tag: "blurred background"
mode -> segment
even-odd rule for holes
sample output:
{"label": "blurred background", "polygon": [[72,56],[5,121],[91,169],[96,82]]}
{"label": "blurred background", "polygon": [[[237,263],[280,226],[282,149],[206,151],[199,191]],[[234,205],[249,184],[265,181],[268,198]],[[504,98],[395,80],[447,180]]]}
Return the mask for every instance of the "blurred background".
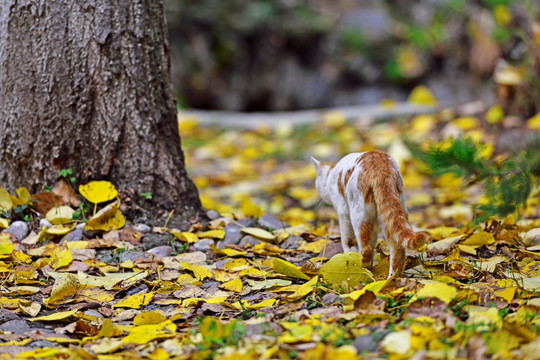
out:
{"label": "blurred background", "polygon": [[539,4],[531,0],[230,0],[166,0],[172,58],[173,79],[180,106],[189,108],[246,111],[279,111],[375,103],[383,99],[404,100],[415,85],[424,84],[430,89],[441,104],[451,106],[478,98],[492,104],[497,96],[493,73],[502,59],[513,64],[525,64],[533,60],[530,55],[530,42],[540,37],[540,30],[532,19],[537,18]]}

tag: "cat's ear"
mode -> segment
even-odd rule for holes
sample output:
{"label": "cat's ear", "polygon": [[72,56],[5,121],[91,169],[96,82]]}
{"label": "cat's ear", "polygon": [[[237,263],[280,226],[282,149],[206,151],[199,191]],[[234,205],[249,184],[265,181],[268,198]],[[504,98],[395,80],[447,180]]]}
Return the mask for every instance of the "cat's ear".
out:
{"label": "cat's ear", "polygon": [[312,156],[311,155],[311,159],[316,169],[319,169],[321,166],[321,162]]}

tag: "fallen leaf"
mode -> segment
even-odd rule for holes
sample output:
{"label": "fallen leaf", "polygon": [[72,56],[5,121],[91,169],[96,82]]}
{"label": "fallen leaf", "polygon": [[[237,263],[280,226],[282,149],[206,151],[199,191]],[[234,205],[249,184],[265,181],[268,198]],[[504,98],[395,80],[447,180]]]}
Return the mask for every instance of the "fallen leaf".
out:
{"label": "fallen leaf", "polygon": [[334,256],[319,269],[319,274],[322,278],[322,280],[332,284],[338,284],[345,280],[348,283],[351,288],[366,282],[374,278],[371,272],[362,266],[362,255],[356,252],[347,252],[345,253],[341,253]]}
{"label": "fallen leaf", "polygon": [[72,218],[75,211],[71,207],[62,205],[63,206],[56,206],[50,209],[45,216],[45,217],[52,225],[67,224],[73,222]]}
{"label": "fallen leaf", "polygon": [[106,181],[92,181],[87,184],[79,186],[79,191],[81,195],[85,197],[89,201],[95,204],[109,201],[117,197],[118,194],[116,188],[110,182]]}
{"label": "fallen leaf", "polygon": [[301,279],[308,280],[311,278],[300,271],[298,267],[282,259],[278,258],[272,258],[272,268],[278,273],[291,277]]}
{"label": "fallen leaf", "polygon": [[97,230],[108,231],[120,229],[125,225],[126,220],[121,211],[118,209],[120,204],[119,201],[113,203],[108,205],[99,211],[92,217],[88,220],[85,226],[85,229],[90,230]]}
{"label": "fallen leaf", "polygon": [[241,229],[242,232],[260,239],[267,241],[273,241],[276,237],[271,233],[263,229],[250,227],[245,227]]}
{"label": "fallen leaf", "polygon": [[55,321],[62,320],[74,315],[78,312],[78,309],[73,309],[73,310],[61,312],[56,312],[52,314],[45,316],[40,317],[31,319],[28,320],[33,321]]}

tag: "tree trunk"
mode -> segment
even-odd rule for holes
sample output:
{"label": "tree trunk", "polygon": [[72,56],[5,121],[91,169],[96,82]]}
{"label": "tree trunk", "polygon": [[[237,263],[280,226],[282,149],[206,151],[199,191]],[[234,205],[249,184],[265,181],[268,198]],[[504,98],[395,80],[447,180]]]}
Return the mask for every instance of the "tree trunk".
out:
{"label": "tree trunk", "polygon": [[177,126],[175,100],[170,79],[170,60],[163,0],[1,0],[0,5],[0,185],[12,190],[24,185],[33,192],[42,190],[45,185],[52,185],[57,179],[59,170],[71,168],[78,184],[97,179],[106,179],[135,198],[145,191],[153,194],[152,203],[165,209],[176,209],[176,214],[191,215],[199,213],[201,207],[196,188],[186,174]]}

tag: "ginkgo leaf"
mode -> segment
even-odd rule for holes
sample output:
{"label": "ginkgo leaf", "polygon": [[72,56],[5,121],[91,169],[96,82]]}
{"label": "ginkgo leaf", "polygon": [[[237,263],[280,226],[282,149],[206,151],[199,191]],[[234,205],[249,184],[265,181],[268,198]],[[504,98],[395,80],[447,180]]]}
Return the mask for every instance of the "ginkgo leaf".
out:
{"label": "ginkgo leaf", "polygon": [[193,233],[187,232],[181,232],[180,230],[174,229],[168,229],[167,231],[180,241],[188,243],[195,243],[199,241],[199,239],[197,235]]}
{"label": "ginkgo leaf", "polygon": [[251,227],[246,227],[241,229],[242,232],[260,239],[268,241],[271,241],[275,239],[275,236],[271,233],[270,232],[263,229]]}
{"label": "ginkgo leaf", "polygon": [[2,187],[0,187],[0,212],[7,212],[11,211],[13,207],[13,203],[11,197],[11,196],[7,190]]}
{"label": "ginkgo leaf", "polygon": [[49,315],[31,319],[28,320],[32,321],[53,321],[62,320],[74,315],[78,312],[78,309],[73,309],[73,310],[61,312],[56,312]]}
{"label": "ginkgo leaf", "polygon": [[410,303],[420,298],[431,297],[437,298],[446,303],[448,303],[454,299],[457,295],[457,289],[450,285],[441,282],[431,281],[425,281],[424,287],[417,291],[415,295],[410,299]]}
{"label": "ginkgo leaf", "polygon": [[110,182],[106,181],[92,181],[87,184],[79,186],[79,190],[80,194],[84,197],[90,202],[95,204],[109,201],[117,197],[118,194],[116,188]]}
{"label": "ginkgo leaf", "polygon": [[91,230],[97,230],[108,231],[120,229],[125,225],[126,220],[122,213],[119,209],[120,202],[118,201],[108,205],[99,211],[91,218],[87,222],[84,229]]}
{"label": "ginkgo leaf", "polygon": [[373,278],[372,272],[362,267],[362,255],[356,252],[347,252],[345,253],[338,254],[333,257],[319,269],[319,274],[323,279],[325,281],[331,284],[337,284],[343,281],[348,281],[350,288],[366,282]]}
{"label": "ginkgo leaf", "polygon": [[136,326],[131,329],[128,336],[124,337],[122,340],[123,343],[141,344],[145,344],[153,340],[158,338],[171,337],[175,336],[177,327],[174,323],[169,320],[162,322],[158,324],[153,324]]}
{"label": "ginkgo leaf", "polygon": [[46,233],[52,235],[64,235],[70,232],[74,229],[74,226],[66,225],[53,225],[53,226],[46,229],[45,230]]}
{"label": "ginkgo leaf", "polygon": [[133,320],[133,325],[137,326],[141,325],[158,324],[162,322],[167,320],[167,317],[166,317],[161,314],[157,312],[148,311],[137,315]]}
{"label": "ginkgo leaf", "polygon": [[65,273],[56,278],[55,282],[51,291],[50,297],[46,301],[46,306],[54,306],[60,304],[65,299],[77,293],[79,288],[78,276],[75,274]]}
{"label": "ginkgo leaf", "polygon": [[207,269],[199,265],[190,264],[186,262],[180,262],[180,265],[187,270],[191,271],[195,276],[198,280],[203,280],[206,278],[211,278],[213,277],[212,272],[211,272]]}
{"label": "ginkgo leaf", "polygon": [[302,272],[294,265],[282,259],[278,258],[272,258],[272,267],[276,272],[290,277],[307,280],[310,280],[310,277]]}
{"label": "ginkgo leaf", "polygon": [[414,88],[410,94],[408,100],[410,102],[417,105],[428,106],[437,106],[437,101],[431,92],[427,87],[421,85]]}
{"label": "ginkgo leaf", "polygon": [[389,334],[381,341],[380,345],[386,352],[393,353],[401,355],[407,354],[411,348],[411,334],[410,330],[403,330],[399,331],[396,331]]}
{"label": "ginkgo leaf", "polygon": [[56,270],[57,269],[69,265],[72,261],[72,255],[70,249],[65,245],[60,245],[56,246],[51,255],[50,262],[51,267]]}
{"label": "ginkgo leaf", "polygon": [[112,305],[113,308],[119,307],[123,307],[137,309],[144,305],[145,306],[149,304],[155,294],[151,292],[152,293],[140,293],[129,296],[127,298],[123,299]]}
{"label": "ginkgo leaf", "polygon": [[460,243],[461,245],[476,246],[489,245],[495,242],[493,235],[487,232],[483,231],[480,231],[473,234],[469,237]]}
{"label": "ginkgo leaf", "polygon": [[10,220],[5,218],[0,218],[0,229],[4,229],[8,228],[10,224]]}
{"label": "ginkgo leaf", "polygon": [[9,233],[0,233],[0,255],[8,255],[12,253],[14,249],[14,246],[12,241],[11,238],[12,235]]}
{"label": "ginkgo leaf", "polygon": [[298,300],[306,296],[313,291],[313,289],[317,284],[319,279],[318,276],[316,276],[312,278],[312,279],[298,287],[296,291],[292,294],[287,297],[287,299],[292,301],[294,300]]}
{"label": "ginkgo leaf", "polygon": [[65,224],[73,222],[72,218],[75,211],[71,207],[62,205],[63,206],[56,206],[50,209],[45,216],[45,217],[50,223],[54,225]]}
{"label": "ginkgo leaf", "polygon": [[239,279],[234,279],[220,285],[219,287],[225,290],[234,292],[239,293],[241,292],[243,288],[242,281]]}
{"label": "ginkgo leaf", "polygon": [[208,230],[210,231],[200,232],[196,234],[199,238],[209,238],[221,240],[224,239],[225,235],[225,231],[223,230]]}

